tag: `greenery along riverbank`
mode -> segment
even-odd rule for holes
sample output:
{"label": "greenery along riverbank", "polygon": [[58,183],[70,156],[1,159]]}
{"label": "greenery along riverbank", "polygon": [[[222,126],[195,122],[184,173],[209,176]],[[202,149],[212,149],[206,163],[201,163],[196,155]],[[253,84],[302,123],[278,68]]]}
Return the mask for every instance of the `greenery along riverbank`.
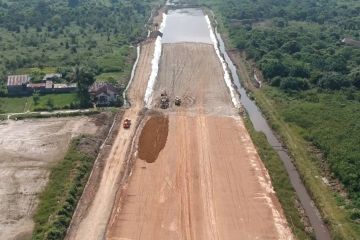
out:
{"label": "greenery along riverbank", "polygon": [[74,65],[86,66],[98,80],[125,83],[129,78],[133,62],[136,56],[136,49],[130,45],[133,45],[146,35],[145,25],[150,16],[152,8],[160,1],[154,0],[103,0],[99,1],[93,0],[84,1],[76,0],[20,0],[16,1],[8,0],[0,0],[0,96],[6,94],[6,76],[10,74],[29,74],[35,82],[39,75],[51,72],[69,72]]}
{"label": "greenery along riverbank", "polygon": [[301,213],[298,208],[300,205],[297,198],[296,194],[291,184],[289,179],[285,168],[281,160],[276,152],[267,141],[266,136],[262,133],[256,132],[251,123],[249,119],[245,119],[245,124],[255,145],[260,156],[266,167],[269,172],[274,189],[283,209],[288,223],[293,233],[298,240],[308,239],[312,239],[313,237],[311,233],[306,231],[305,221],[306,222],[304,217]]}
{"label": "greenery along riverbank", "polygon": [[[256,67],[261,70],[264,76],[264,88],[256,91],[255,97],[269,118],[273,126],[278,130],[294,155],[300,171],[317,204],[321,209],[325,218],[330,224],[334,237],[345,239],[357,239],[360,235],[360,151],[358,147],[360,143],[359,126],[360,98],[360,48],[353,42],[345,40],[347,44],[342,42],[343,39],[351,39],[360,40],[360,2],[353,0],[348,1],[334,0],[327,1],[317,0],[261,0],[255,1],[241,0],[199,0],[198,2],[210,6],[216,13],[234,48],[240,51],[245,51],[249,61],[254,62]],[[335,181],[331,181],[332,176],[339,179],[345,188],[351,201],[347,201],[343,191],[339,190],[339,185],[334,185]],[[314,153],[313,148],[309,148],[308,142],[322,151],[322,156]],[[332,185],[333,192],[329,190],[328,184]],[[322,179],[322,175],[326,176],[328,180]]]}

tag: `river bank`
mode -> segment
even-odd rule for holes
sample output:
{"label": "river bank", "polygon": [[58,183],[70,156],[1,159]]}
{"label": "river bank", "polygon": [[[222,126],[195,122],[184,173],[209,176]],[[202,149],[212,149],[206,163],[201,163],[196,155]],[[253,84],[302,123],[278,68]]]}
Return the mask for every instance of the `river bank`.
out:
{"label": "river bank", "polygon": [[[329,228],[333,238],[350,239],[356,239],[358,232],[358,228],[357,224],[351,221],[349,216],[340,205],[342,197],[338,193],[333,191],[326,182],[326,177],[321,167],[318,151],[314,151],[314,147],[301,136],[301,134],[295,126],[288,123],[284,120],[275,101],[271,97],[271,90],[266,85],[260,89],[254,86],[252,80],[252,75],[254,68],[254,63],[246,59],[246,54],[230,47],[227,51],[229,56],[236,66],[237,71],[241,74],[241,82],[244,87],[266,118],[269,124],[290,154],[303,182],[313,201],[313,203],[319,210],[323,220]],[[222,32],[225,37],[226,45],[231,46],[229,38],[226,35],[226,30],[222,28]]]}

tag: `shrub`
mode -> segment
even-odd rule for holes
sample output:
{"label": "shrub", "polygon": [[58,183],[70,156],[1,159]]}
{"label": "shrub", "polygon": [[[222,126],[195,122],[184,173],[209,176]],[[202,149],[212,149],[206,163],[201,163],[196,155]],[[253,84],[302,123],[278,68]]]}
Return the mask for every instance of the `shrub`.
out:
{"label": "shrub", "polygon": [[280,88],[284,90],[290,90],[295,91],[306,90],[309,88],[309,84],[306,79],[291,77],[286,77],[288,78],[283,78],[280,84]]}
{"label": "shrub", "polygon": [[326,73],[319,79],[318,84],[318,86],[325,89],[335,90],[339,90],[342,88],[346,88],[350,86],[351,84],[349,80],[343,75],[335,72],[328,72],[330,73]]}
{"label": "shrub", "polygon": [[287,76],[288,72],[288,70],[285,65],[281,63],[278,59],[265,59],[260,62],[261,71],[262,70],[265,77],[269,79],[270,79],[277,76]]}

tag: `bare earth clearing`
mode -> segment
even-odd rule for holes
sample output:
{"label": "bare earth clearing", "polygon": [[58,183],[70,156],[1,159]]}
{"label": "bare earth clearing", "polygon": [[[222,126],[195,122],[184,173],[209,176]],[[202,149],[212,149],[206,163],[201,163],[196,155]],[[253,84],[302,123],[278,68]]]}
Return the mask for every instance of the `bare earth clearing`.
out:
{"label": "bare earth clearing", "polygon": [[68,148],[71,138],[83,134],[95,134],[99,128],[94,117],[75,117],[73,118],[58,118],[17,121],[6,121],[0,123],[0,231],[0,239],[29,239],[32,233],[33,225],[32,216],[37,205],[38,201],[38,195],[43,189],[47,183],[49,174],[49,168],[63,158]]}
{"label": "bare earth clearing", "polygon": [[[141,144],[133,149],[135,156],[133,170],[127,184],[121,186],[106,232],[106,239],[230,239],[292,239],[293,237],[271,185],[271,181],[265,168],[259,157],[247,131],[241,119],[232,107],[231,100],[223,78],[223,71],[212,45],[195,43],[183,43],[181,44],[164,44],[160,65],[160,71],[155,87],[152,106],[156,109],[159,101],[160,92],[166,90],[172,102],[175,96],[180,96],[184,101],[181,107],[170,106],[170,110],[161,110],[157,113],[147,114],[146,120],[150,119],[152,127],[148,127],[148,123],[142,123],[135,137],[135,142]],[[158,152],[143,152],[152,147],[142,145],[152,145]],[[158,121],[159,127],[153,126]],[[144,125],[143,132],[139,132]],[[152,130],[153,134],[146,133]],[[140,158],[135,157],[137,152]]]}

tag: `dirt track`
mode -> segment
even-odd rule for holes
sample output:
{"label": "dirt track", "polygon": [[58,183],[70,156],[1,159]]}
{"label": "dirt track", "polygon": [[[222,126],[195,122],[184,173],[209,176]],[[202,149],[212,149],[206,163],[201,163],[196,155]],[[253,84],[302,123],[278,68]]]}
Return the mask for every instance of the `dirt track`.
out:
{"label": "dirt track", "polygon": [[224,82],[222,69],[212,46],[207,44],[182,43],[182,44],[163,44],[163,54],[161,59],[159,76],[155,86],[152,105],[156,110],[159,94],[165,90],[173,101],[175,96],[181,96],[185,103],[179,108],[172,105],[169,110],[159,110],[169,118],[167,142],[155,162],[150,163],[136,158],[134,168],[128,184],[120,192],[122,196],[115,204],[106,233],[106,239],[267,239],[292,239],[292,233],[288,227],[277,199],[272,189],[270,179],[240,118],[232,107],[230,98]]}
{"label": "dirt track", "polygon": [[[114,141],[110,152],[106,160],[101,179],[96,179],[100,184],[94,198],[87,207],[87,213],[83,215],[77,215],[73,221],[70,230],[67,235],[66,239],[102,239],[105,231],[119,185],[125,161],[126,161],[128,150],[131,145],[135,128],[134,124],[128,131],[120,127],[117,135]],[[141,48],[141,52],[138,64],[134,78],[128,94],[131,104],[131,108],[125,111],[123,118],[131,119],[133,123],[137,121],[139,112],[143,106],[143,99],[151,67],[151,61],[154,49],[153,41],[148,41],[143,44]]]}

